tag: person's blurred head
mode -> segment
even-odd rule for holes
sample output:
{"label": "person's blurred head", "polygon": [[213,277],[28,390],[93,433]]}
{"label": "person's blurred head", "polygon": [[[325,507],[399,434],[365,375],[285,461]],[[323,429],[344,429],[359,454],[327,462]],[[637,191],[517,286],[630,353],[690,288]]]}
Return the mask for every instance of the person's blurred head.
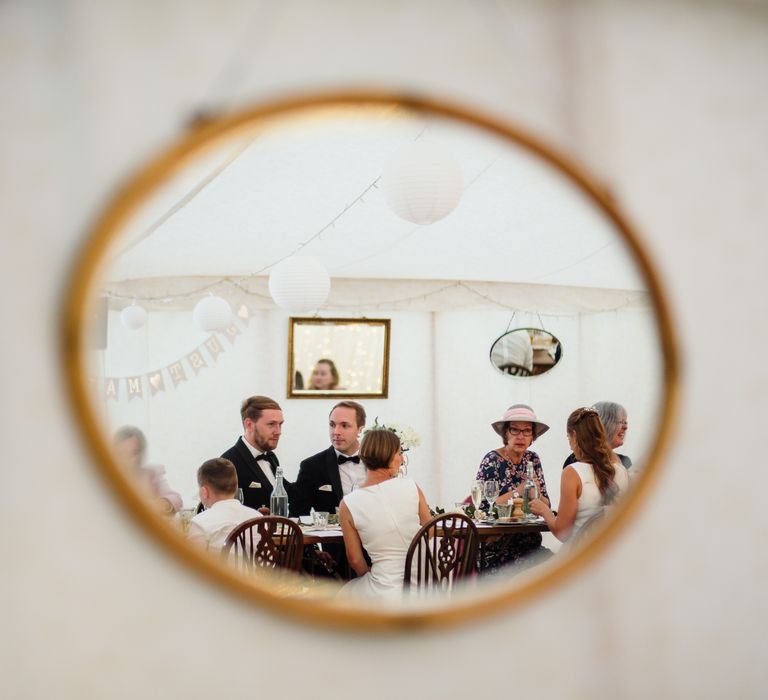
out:
{"label": "person's blurred head", "polygon": [[126,425],[119,428],[113,435],[113,448],[116,459],[127,469],[139,469],[143,464],[147,448],[147,441],[145,435],[139,428],[130,425]]}
{"label": "person's blurred head", "polygon": [[594,403],[594,407],[603,425],[609,446],[613,449],[620,447],[624,443],[626,432],[628,428],[627,413],[623,406],[617,403],[605,401]]}
{"label": "person's blurred head", "polygon": [[336,404],[331,411],[329,417],[329,436],[332,444],[336,450],[345,455],[353,455],[359,448],[359,435],[365,425],[366,417],[365,411],[362,405],[353,401],[343,401]]}
{"label": "person's blurred head", "polygon": [[214,458],[203,463],[197,471],[197,478],[200,500],[207,509],[216,501],[234,498],[238,487],[236,468],[232,462],[223,458]]}
{"label": "person's blurred head", "polygon": [[243,424],[245,439],[253,446],[263,452],[274,450],[278,444],[284,420],[282,411],[278,403],[272,399],[264,396],[251,396],[244,401],[241,407],[241,416]]}
{"label": "person's blurred head", "polygon": [[316,390],[334,390],[338,385],[340,380],[338,371],[334,362],[330,359],[325,358],[318,360],[312,371],[308,388]]}
{"label": "person's blurred head", "polygon": [[367,469],[371,471],[378,470],[389,470],[391,476],[396,476],[403,461],[400,439],[394,432],[385,428],[369,429],[363,436],[360,446],[360,454],[361,460]]}

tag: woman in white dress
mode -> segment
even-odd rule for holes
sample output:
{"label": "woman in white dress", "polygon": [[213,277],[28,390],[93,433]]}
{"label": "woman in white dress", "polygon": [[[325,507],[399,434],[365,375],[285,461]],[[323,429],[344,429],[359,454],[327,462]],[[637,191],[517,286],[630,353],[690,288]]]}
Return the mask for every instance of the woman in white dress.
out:
{"label": "woman in white dress", "polygon": [[[402,597],[404,564],[409,545],[421,526],[430,519],[430,511],[422,492],[412,479],[398,478],[403,459],[400,441],[395,433],[385,428],[369,429],[361,440],[360,457],[366,468],[366,478],[362,485],[344,497],[339,506],[340,519],[348,562],[358,576],[343,586],[339,596],[354,598],[387,598],[398,599]],[[371,562],[370,567],[366,560],[362,549],[368,552]]]}
{"label": "woman in white dress", "polygon": [[563,470],[561,478],[561,493],[557,517],[541,499],[531,501],[530,510],[544,518],[551,532],[561,541],[569,539],[592,517],[603,511],[604,507],[611,504],[629,486],[629,476],[627,470],[608,444],[606,434],[597,411],[593,408],[580,408],[571,413],[567,422],[567,433],[569,444],[577,460]]}

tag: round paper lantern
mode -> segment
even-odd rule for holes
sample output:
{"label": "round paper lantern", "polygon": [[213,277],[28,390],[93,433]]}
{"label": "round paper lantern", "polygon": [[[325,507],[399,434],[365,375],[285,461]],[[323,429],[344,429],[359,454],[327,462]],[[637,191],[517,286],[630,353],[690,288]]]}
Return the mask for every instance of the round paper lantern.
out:
{"label": "round paper lantern", "polygon": [[130,306],[126,307],[121,311],[120,318],[122,325],[129,330],[137,330],[141,328],[145,325],[147,318],[147,313],[143,307],[139,306],[134,303]]}
{"label": "round paper lantern", "polygon": [[305,256],[292,256],[275,265],[269,275],[269,291],[276,304],[289,313],[301,313],[316,310],[324,304],[330,291],[330,278],[326,269],[321,263],[313,258]]}
{"label": "round paper lantern", "polygon": [[382,174],[381,186],[388,204],[397,215],[408,221],[419,224],[430,224],[442,219],[454,210],[460,200],[464,184],[461,168],[455,160],[435,146],[417,141],[410,145],[405,151],[388,163]]}
{"label": "round paper lantern", "polygon": [[232,322],[232,313],[231,308],[227,301],[220,297],[211,294],[198,302],[195,307],[193,313],[193,319],[195,323],[202,331],[209,332],[221,330],[227,326]]}

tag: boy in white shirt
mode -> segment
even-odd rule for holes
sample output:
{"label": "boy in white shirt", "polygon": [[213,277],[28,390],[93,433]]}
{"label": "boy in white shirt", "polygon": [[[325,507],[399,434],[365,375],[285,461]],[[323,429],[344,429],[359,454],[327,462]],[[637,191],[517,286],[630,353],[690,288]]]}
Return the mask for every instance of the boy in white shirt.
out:
{"label": "boy in white shirt", "polygon": [[237,473],[232,461],[222,458],[216,458],[207,461],[198,469],[197,476],[200,500],[206,509],[192,518],[187,535],[189,540],[197,542],[209,550],[217,552],[222,549],[228,536],[238,525],[247,520],[263,516],[259,512],[242,504],[235,498],[238,486]]}

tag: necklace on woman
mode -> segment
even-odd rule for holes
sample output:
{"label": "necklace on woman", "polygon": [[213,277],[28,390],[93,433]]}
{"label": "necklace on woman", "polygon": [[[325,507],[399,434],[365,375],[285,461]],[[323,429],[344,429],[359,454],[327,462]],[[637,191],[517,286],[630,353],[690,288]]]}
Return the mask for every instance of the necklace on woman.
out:
{"label": "necklace on woman", "polygon": [[507,461],[514,465],[521,464],[523,455],[520,456],[520,460],[516,461],[510,452],[508,447],[506,445],[503,450],[503,455]]}

